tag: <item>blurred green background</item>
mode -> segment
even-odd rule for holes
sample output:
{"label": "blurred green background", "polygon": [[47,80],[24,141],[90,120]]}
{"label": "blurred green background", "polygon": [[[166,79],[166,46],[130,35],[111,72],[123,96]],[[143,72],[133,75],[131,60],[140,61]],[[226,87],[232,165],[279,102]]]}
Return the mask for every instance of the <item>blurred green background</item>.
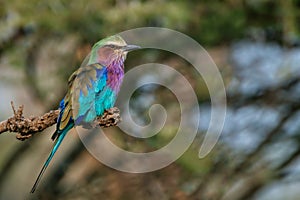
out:
{"label": "blurred green background", "polygon": [[[56,109],[67,89],[67,79],[79,66],[95,42],[104,37],[130,29],[148,26],[169,28],[183,33],[194,39],[206,49],[217,65],[223,77],[227,92],[228,108],[224,130],[218,143],[211,153],[204,159],[198,159],[198,151],[210,118],[210,98],[204,82],[185,61],[173,54],[156,50],[148,50],[132,52],[126,62],[126,71],[139,64],[154,62],[166,64],[176,69],[188,79],[197,94],[201,112],[201,121],[197,138],[189,149],[178,161],[163,169],[145,174],[132,174],[119,172],[105,166],[92,157],[85,149],[74,131],[69,134],[50,165],[37,190],[32,196],[29,192],[40,169],[52,146],[51,135],[55,127],[51,127],[27,141],[22,142],[15,139],[15,133],[2,133],[0,141],[0,199],[200,199],[209,200],[228,199],[232,200],[257,199],[299,199],[300,174],[300,47],[299,33],[300,27],[300,0],[205,0],[201,1],[133,0],[101,0],[78,1],[62,0],[45,1],[29,0],[0,1],[0,121],[4,120],[12,115],[10,101],[14,101],[15,105],[25,105],[25,116],[42,114],[52,109]],[[134,115],[143,123],[148,123],[148,109],[152,103],[161,103],[169,113],[169,124],[157,136],[145,140],[137,139],[127,136],[116,127],[106,129],[105,133],[117,144],[125,149],[138,152],[145,152],[156,149],[164,145],[173,137],[178,124],[178,103],[173,94],[163,87],[150,87],[136,91],[131,102]]]}

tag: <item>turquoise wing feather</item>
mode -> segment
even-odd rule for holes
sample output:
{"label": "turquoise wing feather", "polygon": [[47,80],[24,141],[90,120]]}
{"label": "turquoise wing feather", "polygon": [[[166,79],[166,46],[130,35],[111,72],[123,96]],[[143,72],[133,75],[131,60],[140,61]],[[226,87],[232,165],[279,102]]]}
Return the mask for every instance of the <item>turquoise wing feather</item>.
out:
{"label": "turquoise wing feather", "polygon": [[104,98],[110,89],[105,88],[107,80],[107,69],[99,64],[93,64],[80,68],[74,72],[69,79],[69,89],[65,97],[60,104],[60,112],[57,123],[57,127],[55,132],[52,136],[52,138],[55,142],[53,147],[37,178],[32,188],[31,193],[34,192],[41,178],[48,166],[53,157],[63,140],[68,131],[76,125],[83,123],[88,123],[93,122],[99,112],[103,113],[106,108],[102,106],[105,104],[101,103],[101,105],[96,103],[97,99],[101,99],[101,101],[106,101],[102,98],[100,98],[102,92]]}
{"label": "turquoise wing feather", "polygon": [[73,107],[72,107],[74,119],[76,125],[84,125],[93,122],[95,118],[104,112],[104,109],[100,114],[97,105],[98,105],[96,97],[100,95],[105,89],[107,85],[107,68],[99,64],[93,64],[79,69],[81,71],[78,75],[74,81],[74,85],[71,90],[72,94],[71,93],[72,99]]}

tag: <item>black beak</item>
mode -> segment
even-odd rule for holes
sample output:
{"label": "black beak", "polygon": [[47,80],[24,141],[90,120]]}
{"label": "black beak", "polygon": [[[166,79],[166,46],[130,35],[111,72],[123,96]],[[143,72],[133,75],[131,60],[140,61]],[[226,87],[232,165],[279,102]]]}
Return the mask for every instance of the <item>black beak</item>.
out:
{"label": "black beak", "polygon": [[136,45],[127,45],[123,47],[122,46],[122,50],[127,52],[139,49],[141,49],[141,47]]}

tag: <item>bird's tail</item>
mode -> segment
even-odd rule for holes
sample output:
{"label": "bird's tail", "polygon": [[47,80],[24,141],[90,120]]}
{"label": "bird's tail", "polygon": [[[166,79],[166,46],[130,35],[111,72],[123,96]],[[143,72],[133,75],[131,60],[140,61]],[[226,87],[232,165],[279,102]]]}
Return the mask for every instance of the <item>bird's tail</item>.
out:
{"label": "bird's tail", "polygon": [[48,157],[41,170],[31,190],[31,193],[35,193],[33,192],[35,191],[37,186],[40,181],[42,176],[47,168],[54,155],[59,147],[64,138],[67,133],[73,126],[71,123],[69,126],[60,133],[59,133],[57,138],[51,151],[49,156]]}

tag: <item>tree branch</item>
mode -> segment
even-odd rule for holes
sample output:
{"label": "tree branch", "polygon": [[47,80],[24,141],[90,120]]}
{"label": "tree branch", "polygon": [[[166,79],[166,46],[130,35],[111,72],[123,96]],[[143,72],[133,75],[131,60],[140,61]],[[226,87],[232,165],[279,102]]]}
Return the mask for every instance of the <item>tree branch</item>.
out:
{"label": "tree branch", "polygon": [[[18,110],[15,109],[13,102],[11,102],[12,109],[14,114],[15,115],[4,121],[0,122],[0,134],[4,132],[13,132],[17,133],[16,138],[22,141],[31,137],[34,133],[40,132],[49,127],[56,124],[58,115],[60,111],[58,110],[52,110],[46,113],[41,116],[37,116],[25,118],[23,114],[24,105],[19,106]],[[97,118],[95,121],[96,124],[102,127],[106,127],[115,126],[121,121],[120,112],[118,108],[114,107],[112,109],[106,110],[102,116]]]}

